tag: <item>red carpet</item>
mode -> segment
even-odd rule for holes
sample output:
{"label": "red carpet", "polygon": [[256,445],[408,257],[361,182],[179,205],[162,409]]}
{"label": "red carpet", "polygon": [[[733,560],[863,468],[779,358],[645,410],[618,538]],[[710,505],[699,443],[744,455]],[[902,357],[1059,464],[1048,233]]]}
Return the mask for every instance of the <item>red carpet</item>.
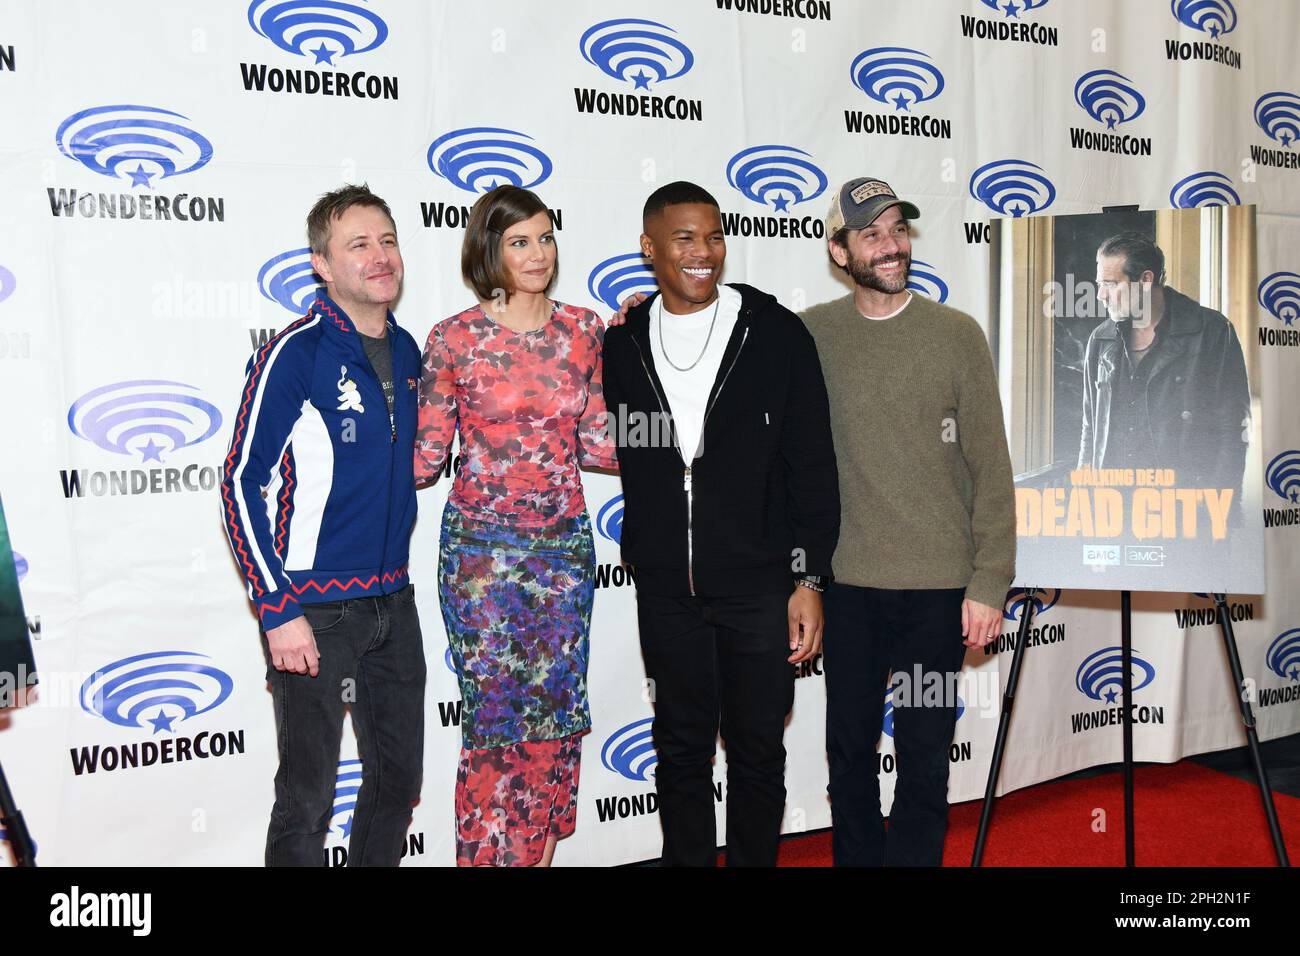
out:
{"label": "red carpet", "polygon": [[[1140,866],[1274,866],[1276,862],[1257,785],[1185,761],[1177,764],[1141,766],[1135,771],[1136,864]],[[985,849],[984,866],[1051,866],[1096,867],[1124,865],[1124,828],[1122,774],[1116,772],[1090,778],[1042,784],[1011,793],[997,800]],[[944,866],[969,866],[983,801],[978,800],[952,806],[944,857]],[[778,864],[782,866],[830,866],[831,860],[830,831],[783,841]],[[1288,852],[1293,861],[1300,859],[1300,799],[1273,793]],[[1094,821],[1103,819],[1096,809],[1104,811],[1104,832],[1094,831]]]}

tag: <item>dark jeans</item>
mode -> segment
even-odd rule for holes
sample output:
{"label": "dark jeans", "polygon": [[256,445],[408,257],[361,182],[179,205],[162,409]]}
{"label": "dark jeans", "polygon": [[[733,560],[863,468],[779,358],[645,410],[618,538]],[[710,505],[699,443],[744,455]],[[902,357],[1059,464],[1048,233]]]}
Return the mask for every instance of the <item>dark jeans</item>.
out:
{"label": "dark jeans", "polygon": [[[832,584],[824,597],[826,625],[823,652],[826,687],[827,741],[834,864],[842,866],[940,866],[947,827],[949,752],[956,719],[955,676],[960,672],[966,648],[961,637],[961,608],[965,589],[888,590]],[[892,673],[906,676],[908,694],[901,702],[895,697],[893,719],[897,777],[887,835],[881,813],[876,746],[881,733],[886,691]],[[922,701],[915,677],[918,665],[922,674],[945,674],[941,705]]]}
{"label": "dark jeans", "polygon": [[425,661],[413,587],[386,596],[302,605],[314,633],[320,659],[318,677],[276,670],[270,662],[267,642],[268,678],[272,690],[280,760],[265,855],[266,866],[323,866],[324,844],[334,802],[345,704],[350,707],[362,765],[362,781],[352,819],[347,865],[397,865],[421,785],[424,726]]}
{"label": "dark jeans", "polygon": [[783,734],[785,718],[793,704],[794,668],[788,661],[787,594],[721,598],[671,598],[637,594],[641,646],[648,678],[653,681],[656,714],[652,733],[657,754],[656,783],[664,839],[662,863],[667,866],[715,866],[716,832],[712,766],[720,727],[727,758],[726,860],[729,866],[774,866],[785,799]]}

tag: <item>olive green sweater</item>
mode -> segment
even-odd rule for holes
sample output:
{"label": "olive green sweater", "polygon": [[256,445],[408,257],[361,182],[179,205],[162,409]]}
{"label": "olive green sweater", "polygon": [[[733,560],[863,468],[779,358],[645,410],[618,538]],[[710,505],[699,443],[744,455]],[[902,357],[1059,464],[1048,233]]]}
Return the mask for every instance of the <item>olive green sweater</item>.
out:
{"label": "olive green sweater", "polygon": [[810,308],[801,317],[815,338],[829,396],[841,500],[841,533],[833,561],[835,580],[850,585],[891,589],[965,588],[969,599],[1002,608],[1015,568],[1014,488],[1000,402],[989,346],[979,325],[967,315],[916,294],[894,318],[873,321],[859,314],[851,296]]}

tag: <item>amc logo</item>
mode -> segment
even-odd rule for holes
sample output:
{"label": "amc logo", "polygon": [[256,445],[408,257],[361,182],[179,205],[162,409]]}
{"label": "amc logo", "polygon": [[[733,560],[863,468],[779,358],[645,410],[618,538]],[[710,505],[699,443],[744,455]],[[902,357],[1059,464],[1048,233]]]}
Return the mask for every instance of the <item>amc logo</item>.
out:
{"label": "amc logo", "polygon": [[1121,565],[1120,547],[1116,545],[1085,545],[1083,549],[1083,561],[1084,565],[1103,566],[1117,566]]}

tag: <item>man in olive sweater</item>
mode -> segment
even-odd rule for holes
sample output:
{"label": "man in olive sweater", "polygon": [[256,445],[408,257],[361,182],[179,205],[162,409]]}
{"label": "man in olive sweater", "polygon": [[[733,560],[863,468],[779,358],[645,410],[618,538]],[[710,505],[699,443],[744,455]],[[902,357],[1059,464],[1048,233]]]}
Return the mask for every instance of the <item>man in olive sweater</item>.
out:
{"label": "man in olive sweater", "polygon": [[[1012,473],[992,360],[983,331],[971,317],[909,291],[910,220],[920,217],[915,205],[898,199],[885,182],[859,177],[837,190],[826,224],[829,255],[854,280],[853,294],[809,309],[801,316],[816,341],[829,396],[842,510],[841,536],[833,561],[834,582],[825,595],[824,661],[827,697],[827,743],[836,865],[940,865],[947,822],[948,751],[956,721],[956,686],[966,648],[984,646],[1001,631],[1002,607],[1014,573],[1015,527]],[[876,752],[891,671],[898,773],[888,835],[880,812]]]}

